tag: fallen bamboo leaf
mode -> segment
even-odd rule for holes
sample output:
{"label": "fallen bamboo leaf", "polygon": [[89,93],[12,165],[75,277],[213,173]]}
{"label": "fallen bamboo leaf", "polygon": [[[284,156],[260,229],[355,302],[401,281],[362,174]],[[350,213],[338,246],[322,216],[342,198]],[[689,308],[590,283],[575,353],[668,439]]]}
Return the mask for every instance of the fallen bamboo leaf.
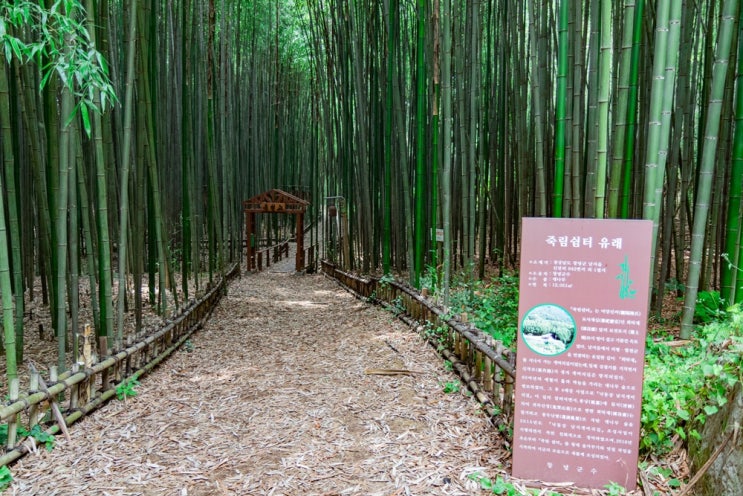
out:
{"label": "fallen bamboo leaf", "polygon": [[365,372],[366,375],[384,375],[388,376],[405,375],[411,376],[417,374],[422,374],[422,371],[418,371],[403,369],[366,369]]}

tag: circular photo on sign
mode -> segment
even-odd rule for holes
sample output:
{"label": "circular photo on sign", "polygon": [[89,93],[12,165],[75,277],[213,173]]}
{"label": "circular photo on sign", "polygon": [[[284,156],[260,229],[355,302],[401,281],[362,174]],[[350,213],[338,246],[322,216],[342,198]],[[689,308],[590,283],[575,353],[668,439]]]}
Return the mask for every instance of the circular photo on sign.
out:
{"label": "circular photo on sign", "polygon": [[566,309],[558,305],[552,304],[542,304],[532,308],[526,312],[521,325],[521,337],[529,348],[536,353],[545,356],[554,356],[565,352],[571,347],[575,340],[577,327],[574,319]]}

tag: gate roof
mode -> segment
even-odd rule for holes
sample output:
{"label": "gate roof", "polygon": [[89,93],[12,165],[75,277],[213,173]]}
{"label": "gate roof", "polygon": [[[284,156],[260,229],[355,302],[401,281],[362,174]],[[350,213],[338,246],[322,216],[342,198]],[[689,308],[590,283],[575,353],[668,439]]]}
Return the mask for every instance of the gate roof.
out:
{"label": "gate roof", "polygon": [[270,205],[282,204],[284,208],[282,210],[288,213],[294,213],[305,212],[309,202],[289,193],[279,189],[271,189],[255,196],[247,200],[243,201],[243,208],[245,213],[258,213],[271,211]]}

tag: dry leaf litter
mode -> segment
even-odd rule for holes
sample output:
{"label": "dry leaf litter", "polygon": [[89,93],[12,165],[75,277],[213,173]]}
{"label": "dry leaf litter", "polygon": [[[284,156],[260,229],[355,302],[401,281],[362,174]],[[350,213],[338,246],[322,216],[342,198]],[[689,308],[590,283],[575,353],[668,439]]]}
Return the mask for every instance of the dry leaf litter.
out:
{"label": "dry leaf litter", "polygon": [[[462,393],[444,394],[443,385],[457,378],[445,369],[432,348],[389,313],[356,300],[325,277],[294,275],[275,265],[270,272],[246,275],[234,282],[205,327],[191,338],[190,351],[183,348],[141,382],[136,398],[114,401],[70,428],[71,443],[59,437],[52,453],[40,450],[11,466],[14,482],[5,494],[42,495],[461,495],[485,493],[468,476],[474,473],[495,474],[506,457],[497,433],[474,400]],[[387,375],[369,374],[373,369],[399,369],[413,373]]]}

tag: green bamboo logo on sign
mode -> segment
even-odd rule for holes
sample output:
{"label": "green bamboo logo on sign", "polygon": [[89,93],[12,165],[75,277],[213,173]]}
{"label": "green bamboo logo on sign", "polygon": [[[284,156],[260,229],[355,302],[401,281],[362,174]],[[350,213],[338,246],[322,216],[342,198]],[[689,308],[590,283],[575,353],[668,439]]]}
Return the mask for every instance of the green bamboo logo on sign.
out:
{"label": "green bamboo logo on sign", "polygon": [[619,295],[620,299],[634,299],[638,290],[631,288],[634,281],[630,279],[630,270],[628,257],[626,254],[624,260],[620,265],[621,273],[615,277],[620,281],[620,286]]}

